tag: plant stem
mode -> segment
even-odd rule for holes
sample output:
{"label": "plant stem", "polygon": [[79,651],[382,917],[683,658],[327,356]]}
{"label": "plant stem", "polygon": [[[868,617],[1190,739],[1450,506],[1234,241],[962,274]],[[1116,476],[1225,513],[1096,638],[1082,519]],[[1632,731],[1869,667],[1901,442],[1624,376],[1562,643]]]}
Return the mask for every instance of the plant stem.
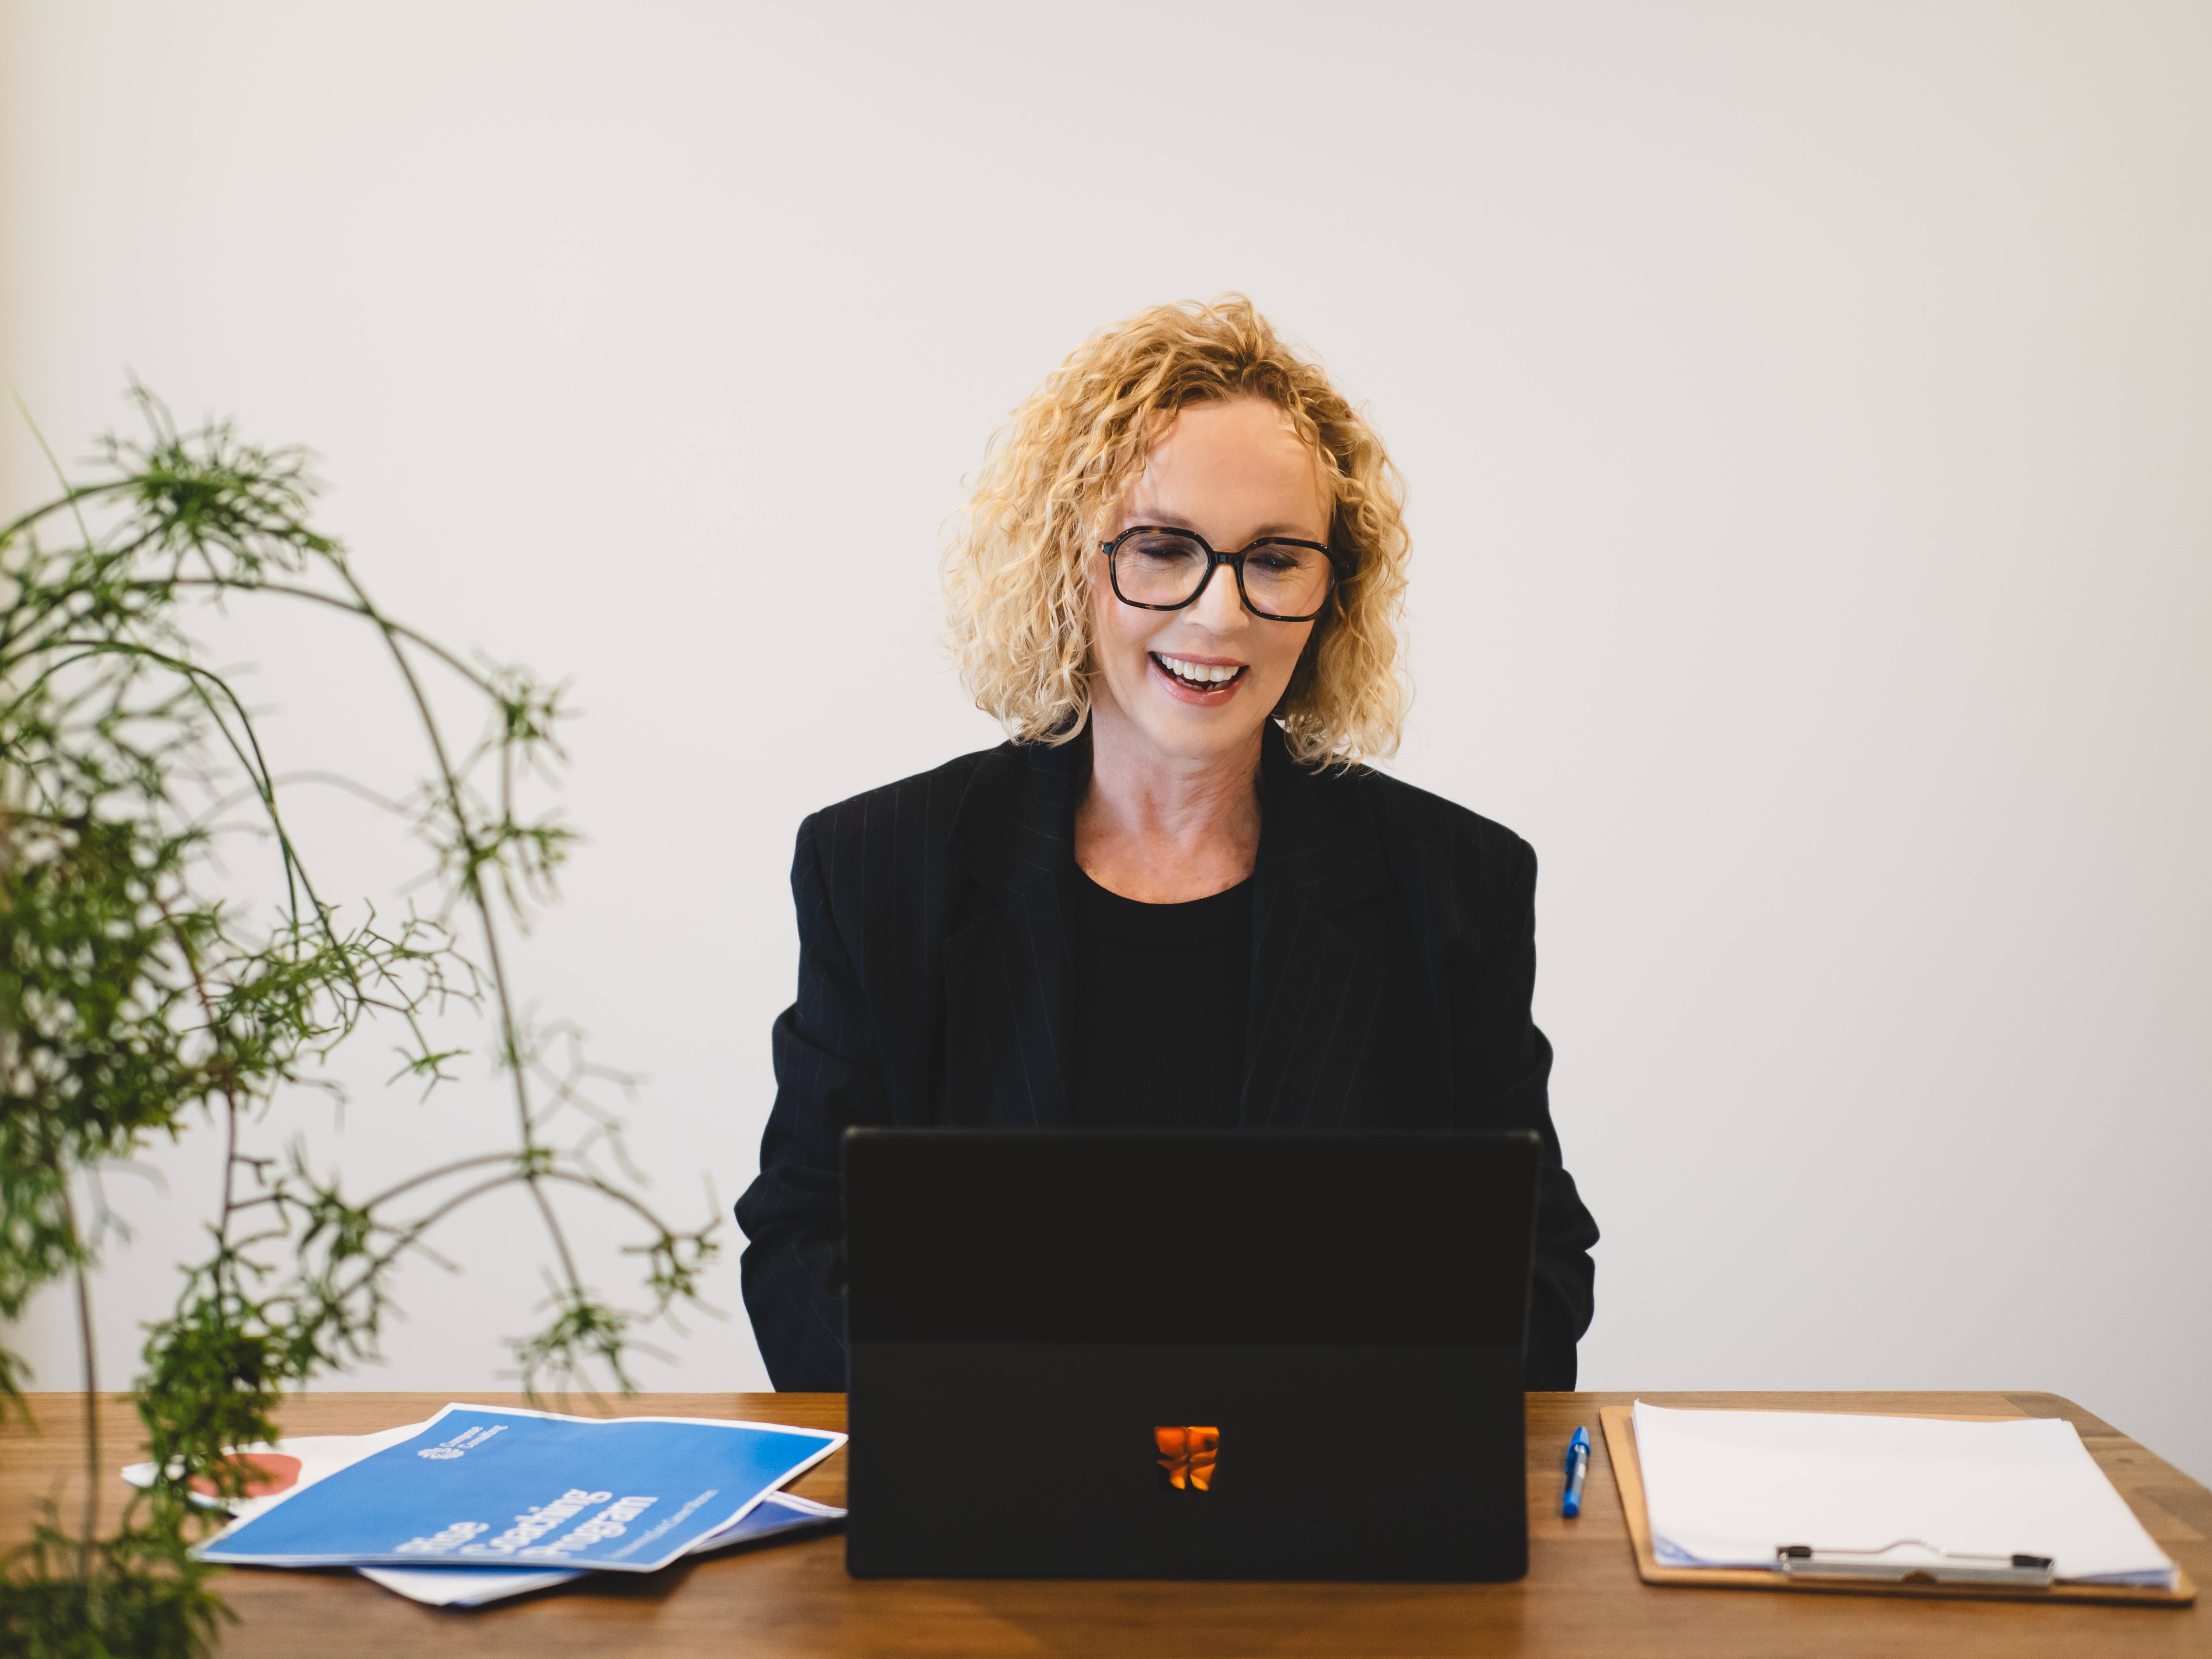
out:
{"label": "plant stem", "polygon": [[362,1203],[360,1206],[364,1211],[376,1210],[414,1188],[471,1168],[495,1163],[513,1164],[515,1160],[515,1153],[502,1152],[480,1155],[452,1162],[410,1176]]}
{"label": "plant stem", "polygon": [[83,1399],[86,1423],[85,1492],[82,1530],[78,1547],[80,1576],[90,1578],[92,1553],[98,1529],[100,1468],[103,1463],[99,1422],[96,1352],[84,1241],[81,1231],[67,1172],[62,1171],[59,1187],[61,1206],[70,1237],[80,1341],[83,1362]]}
{"label": "plant stem", "polygon": [[64,494],[25,513],[0,527],[0,540],[9,539],[43,518],[66,507],[73,509],[82,501],[128,490],[135,487],[137,480],[125,478],[99,484],[70,488]]}
{"label": "plant stem", "polygon": [[[392,659],[415,704],[434,756],[458,836],[467,856],[460,878],[464,894],[477,913],[483,932],[487,965],[498,1012],[504,1059],[512,1074],[520,1138],[526,1154],[538,1149],[526,1073],[493,911],[482,884],[483,856],[470,825],[459,779],[420,680],[404,651],[398,625],[384,617],[343,562],[333,561],[337,574],[354,599],[362,615],[382,631]],[[584,1294],[580,1273],[550,1198],[533,1170],[523,1175],[556,1252],[569,1293],[580,1301]]]}
{"label": "plant stem", "polygon": [[[135,583],[134,587],[216,588],[220,590],[269,592],[307,600],[370,619],[386,634],[401,638],[436,657],[478,690],[490,696],[495,689],[483,675],[464,659],[414,629],[381,615],[363,598],[352,601],[289,583],[261,581],[247,584],[204,577],[176,577],[165,583]],[[359,593],[358,586],[349,581],[348,585]]]}

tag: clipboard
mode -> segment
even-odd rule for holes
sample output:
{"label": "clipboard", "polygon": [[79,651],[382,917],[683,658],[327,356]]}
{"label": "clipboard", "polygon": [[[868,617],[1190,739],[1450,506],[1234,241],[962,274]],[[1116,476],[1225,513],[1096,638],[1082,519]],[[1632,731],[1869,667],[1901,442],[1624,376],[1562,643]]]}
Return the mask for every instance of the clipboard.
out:
{"label": "clipboard", "polygon": [[[1638,1457],[1631,1406],[1605,1406],[1599,1412],[1612,1471],[1621,1501],[1639,1577],[1644,1583],[1663,1586],[1932,1598],[2123,1604],[2160,1607],[2184,1607],[2194,1604],[2197,1589],[2185,1572],[2179,1570],[2172,1589],[2145,1586],[2063,1583],[2040,1585],[1801,1575],[1752,1568],[1672,1567],[1659,1564],[1655,1553]],[[1949,1420],[1994,1421],[2006,1419],[1955,1416]]]}

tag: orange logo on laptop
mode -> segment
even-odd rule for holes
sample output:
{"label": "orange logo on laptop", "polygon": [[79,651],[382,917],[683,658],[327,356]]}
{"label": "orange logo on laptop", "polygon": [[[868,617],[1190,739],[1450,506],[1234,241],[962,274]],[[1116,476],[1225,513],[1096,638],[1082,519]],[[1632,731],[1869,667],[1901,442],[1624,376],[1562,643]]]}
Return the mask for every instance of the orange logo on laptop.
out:
{"label": "orange logo on laptop", "polygon": [[1217,1426],[1158,1426],[1154,1431],[1156,1445],[1162,1455],[1157,1460],[1169,1485],[1178,1490],[1209,1491],[1217,1462],[1220,1432]]}

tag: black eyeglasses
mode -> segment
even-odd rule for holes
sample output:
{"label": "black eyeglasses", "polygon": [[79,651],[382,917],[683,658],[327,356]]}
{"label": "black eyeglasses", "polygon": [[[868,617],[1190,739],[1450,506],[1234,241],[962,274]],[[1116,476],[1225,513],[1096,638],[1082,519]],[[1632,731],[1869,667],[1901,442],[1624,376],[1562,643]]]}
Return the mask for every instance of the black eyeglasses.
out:
{"label": "black eyeglasses", "polygon": [[1237,551],[1216,551],[1194,531],[1139,525],[1099,545],[1108,558],[1112,590],[1121,602],[1139,608],[1169,611],[1188,607],[1201,596],[1218,565],[1231,566],[1244,608],[1261,618],[1290,622],[1310,621],[1322,611],[1335,581],[1349,573],[1346,562],[1322,544],[1288,538],[1265,537]]}

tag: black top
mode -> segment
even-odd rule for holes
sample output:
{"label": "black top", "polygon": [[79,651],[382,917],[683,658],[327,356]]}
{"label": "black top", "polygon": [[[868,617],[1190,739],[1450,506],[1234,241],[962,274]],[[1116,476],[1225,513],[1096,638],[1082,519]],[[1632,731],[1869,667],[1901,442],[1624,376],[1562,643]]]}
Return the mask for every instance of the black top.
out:
{"label": "black top", "polygon": [[1110,892],[1077,867],[1073,872],[1074,898],[1072,1124],[1092,1128],[1232,1128],[1237,1126],[1250,985],[1252,890],[1250,878],[1221,893],[1185,902],[1146,903]]}
{"label": "black top", "polygon": [[[769,1374],[779,1389],[840,1390],[845,1384],[841,1137],[847,1126],[1067,1127],[1074,1119],[1073,821],[1090,775],[1086,732],[1060,745],[1004,744],[823,810],[801,824],[792,873],[800,945],[797,998],[772,1033],[777,1094],[761,1146],[760,1175],[739,1201],[744,1297]],[[1506,828],[1404,782],[1358,766],[1319,772],[1297,764],[1272,723],[1263,732],[1261,842],[1251,887],[1253,940],[1238,1126],[1325,1129],[1532,1129],[1543,1148],[1525,1376],[1531,1389],[1572,1389],[1577,1340],[1590,1322],[1596,1228],[1563,1165],[1547,1098],[1551,1046],[1533,1023],[1535,854]],[[1346,1213],[1316,1216],[1323,1233],[1348,1224]]]}

